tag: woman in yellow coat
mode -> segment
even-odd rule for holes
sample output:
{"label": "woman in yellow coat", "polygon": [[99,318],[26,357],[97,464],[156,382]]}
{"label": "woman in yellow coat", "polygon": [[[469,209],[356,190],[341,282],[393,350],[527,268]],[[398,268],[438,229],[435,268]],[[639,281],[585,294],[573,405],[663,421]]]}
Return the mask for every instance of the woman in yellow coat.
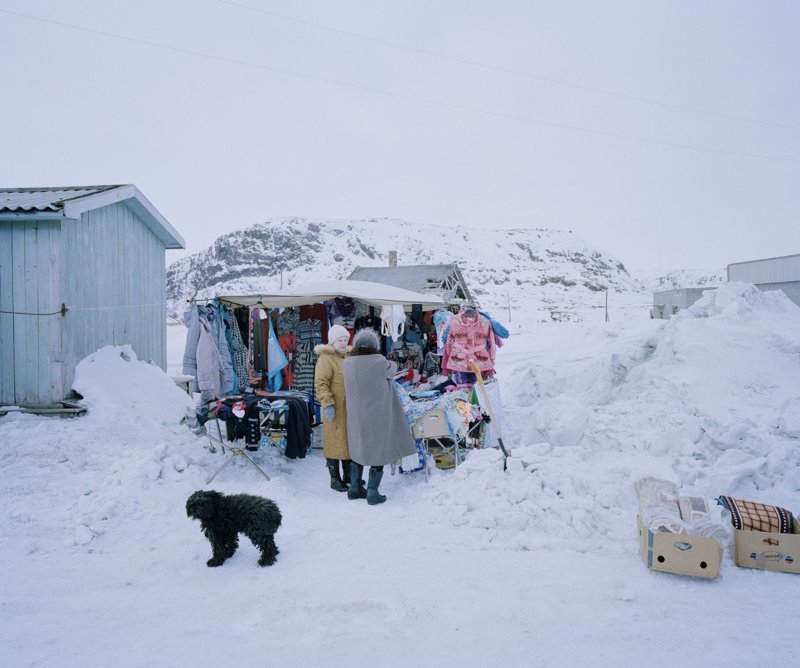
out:
{"label": "woman in yellow coat", "polygon": [[[346,328],[340,325],[334,325],[328,329],[328,345],[319,345],[315,348],[318,358],[315,369],[315,383],[316,396],[321,406],[323,425],[323,450],[331,480],[330,485],[332,489],[341,492],[347,491],[350,481],[350,460],[347,433],[347,416],[345,400],[343,361],[347,354],[350,334]],[[342,468],[341,476],[339,469],[340,461]]]}

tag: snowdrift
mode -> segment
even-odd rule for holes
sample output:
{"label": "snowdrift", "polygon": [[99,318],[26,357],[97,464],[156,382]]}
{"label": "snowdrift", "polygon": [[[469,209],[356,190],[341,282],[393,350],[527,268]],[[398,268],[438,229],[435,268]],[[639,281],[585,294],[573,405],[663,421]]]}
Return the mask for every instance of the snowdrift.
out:
{"label": "snowdrift", "polygon": [[[571,352],[562,331],[540,341],[544,347],[559,339],[556,359],[510,364],[501,373],[512,435],[505,440],[513,444],[508,476],[501,473],[494,452],[474,453],[455,475],[437,484],[433,497],[443,506],[454,524],[484,528],[484,544],[513,549],[564,548],[612,554],[627,549],[634,509],[632,483],[641,476],[655,474],[675,481],[685,493],[708,497],[726,494],[768,501],[800,512],[800,447],[797,416],[800,391],[800,310],[780,292],[762,292],[747,284],[730,284],[708,292],[690,309],[667,321],[655,321],[636,331],[598,330],[581,336],[598,338],[599,354],[586,355],[586,341],[580,341]],[[516,357],[527,342],[512,341],[508,352]],[[525,357],[542,355],[526,349]]]}

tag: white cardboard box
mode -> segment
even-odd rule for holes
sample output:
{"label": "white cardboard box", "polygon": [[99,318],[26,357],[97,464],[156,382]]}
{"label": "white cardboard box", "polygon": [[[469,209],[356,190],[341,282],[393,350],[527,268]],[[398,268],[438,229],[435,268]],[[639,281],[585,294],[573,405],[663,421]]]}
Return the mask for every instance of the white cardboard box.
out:
{"label": "white cardboard box", "polygon": [[646,528],[637,516],[637,524],[640,543],[640,553],[646,566],[653,570],[712,579],[719,576],[723,552],[719,542],[713,538],[661,532],[653,532]]}
{"label": "white cardboard box", "polygon": [[450,430],[445,411],[440,408],[434,408],[425,413],[414,425],[412,431],[414,438],[441,438],[450,436]]}

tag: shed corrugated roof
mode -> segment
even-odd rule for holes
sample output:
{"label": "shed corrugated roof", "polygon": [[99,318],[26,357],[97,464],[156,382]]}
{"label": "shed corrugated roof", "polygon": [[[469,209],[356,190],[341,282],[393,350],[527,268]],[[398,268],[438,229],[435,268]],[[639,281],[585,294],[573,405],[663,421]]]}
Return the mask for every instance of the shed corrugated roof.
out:
{"label": "shed corrugated roof", "polygon": [[164,243],[167,249],[185,248],[185,242],[177,232],[133,184],[112,185],[24,188],[0,188],[0,220],[23,221],[30,219],[46,219],[79,218],[82,213],[119,202],[124,202]]}
{"label": "shed corrugated roof", "polygon": [[388,267],[358,267],[349,275],[349,280],[357,280],[377,282],[419,292],[430,292],[434,284],[437,286],[454,272],[455,265],[448,265],[415,265]]}
{"label": "shed corrugated roof", "polygon": [[120,187],[122,185],[102,185],[98,186],[51,187],[31,188],[0,188],[0,212],[17,212],[48,211],[53,212],[60,211],[63,207],[64,202],[89,195],[93,195],[104,191]]}
{"label": "shed corrugated roof", "polygon": [[347,280],[369,281],[393,286],[425,294],[435,294],[441,296],[447,304],[454,300],[465,299],[472,302],[473,298],[456,264],[441,264],[439,265],[414,265],[371,267],[356,267],[350,275]]}

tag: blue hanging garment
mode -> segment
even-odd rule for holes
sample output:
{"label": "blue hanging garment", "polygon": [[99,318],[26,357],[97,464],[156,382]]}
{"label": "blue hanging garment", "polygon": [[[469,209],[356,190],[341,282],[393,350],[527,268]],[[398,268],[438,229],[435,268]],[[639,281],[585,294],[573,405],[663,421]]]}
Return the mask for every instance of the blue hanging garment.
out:
{"label": "blue hanging garment", "polygon": [[288,360],[278,341],[278,339],[274,331],[271,318],[268,318],[269,323],[268,346],[268,385],[271,391],[275,392],[281,389],[282,385],[282,377],[281,370],[288,365]]}

